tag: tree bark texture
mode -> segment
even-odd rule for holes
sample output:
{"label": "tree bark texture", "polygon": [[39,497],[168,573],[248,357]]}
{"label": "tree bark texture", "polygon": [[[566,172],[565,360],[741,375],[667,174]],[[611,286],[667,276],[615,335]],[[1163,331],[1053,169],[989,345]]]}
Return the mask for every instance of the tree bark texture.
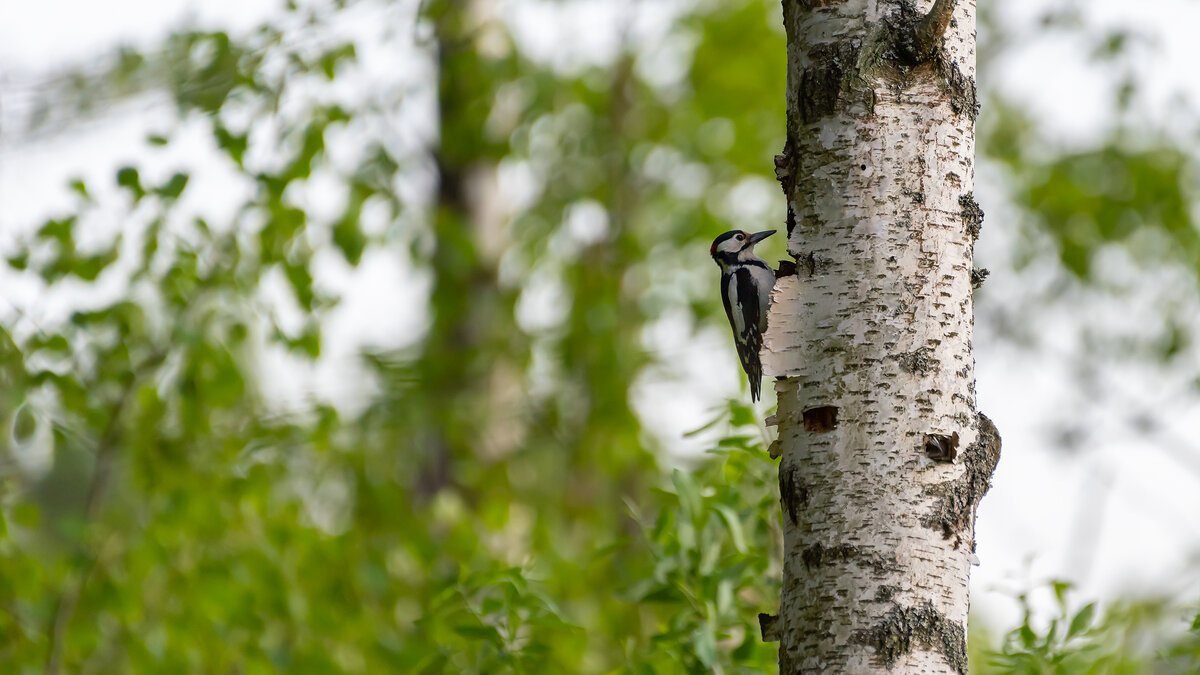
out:
{"label": "tree bark texture", "polygon": [[783,271],[776,286],[762,358],[766,372],[776,377],[785,568],[780,614],[771,629],[780,638],[780,673],[965,673],[969,572],[973,562],[975,510],[999,458],[1000,441],[993,424],[976,410],[972,328],[972,257],[983,216],[972,195],[975,112],[975,0],[783,0],[788,43],[787,144],[776,168],[788,201],[788,252],[796,261],[795,275]]}

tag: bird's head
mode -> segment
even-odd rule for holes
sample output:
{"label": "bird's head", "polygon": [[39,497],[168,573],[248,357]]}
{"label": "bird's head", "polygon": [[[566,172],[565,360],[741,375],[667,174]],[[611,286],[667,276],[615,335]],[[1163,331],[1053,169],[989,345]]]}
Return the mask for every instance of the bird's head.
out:
{"label": "bird's head", "polygon": [[753,249],[754,245],[775,233],[775,229],[752,234],[739,230],[733,230],[722,234],[715,239],[710,248],[710,255],[720,264],[731,264],[740,259],[748,259],[754,256]]}

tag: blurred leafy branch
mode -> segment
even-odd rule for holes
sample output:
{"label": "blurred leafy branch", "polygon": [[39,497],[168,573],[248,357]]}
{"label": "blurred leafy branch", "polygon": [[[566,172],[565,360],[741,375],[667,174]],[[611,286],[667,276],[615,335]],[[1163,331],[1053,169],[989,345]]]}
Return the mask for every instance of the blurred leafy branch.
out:
{"label": "blurred leafy branch", "polygon": [[1094,601],[1073,609],[1068,599],[1072,584],[1061,581],[1053,581],[1034,591],[1052,596],[1055,610],[1047,616],[1038,617],[1029,592],[1017,594],[1016,598],[1024,620],[1003,638],[1000,648],[994,652],[975,654],[979,672],[1014,673],[1023,675],[1046,674],[1189,673],[1200,667],[1200,615],[1195,609],[1183,610],[1166,598],[1116,602],[1102,612]]}
{"label": "blurred leafy branch", "polygon": [[[694,670],[760,670],[775,659],[745,623],[773,597],[767,575],[772,481],[758,441],[736,437],[723,454],[667,477],[630,398],[636,378],[656,357],[641,347],[642,333],[668,311],[685,311],[700,323],[714,315],[705,287],[686,275],[692,254],[739,213],[720,198],[767,166],[782,133],[781,105],[701,128],[718,113],[738,114],[728,90],[761,98],[781,87],[780,37],[756,42],[748,28],[766,26],[767,6],[756,2],[705,10],[680,22],[678,43],[712,67],[664,88],[639,77],[635,49],[626,43],[617,68],[596,65],[565,73],[525,57],[501,25],[456,2],[428,2],[412,16],[367,3],[296,9],[244,36],[186,29],[148,52],[121,51],[104,74],[66,79],[83,105],[33,107],[43,129],[159,88],[169,93],[177,122],[146,138],[146,154],[161,156],[199,128],[215,159],[162,170],[131,163],[116,170],[110,185],[81,178],[70,183],[76,207],[20,234],[4,254],[11,272],[79,305],[62,321],[19,308],[4,325],[0,418],[10,420],[0,548],[0,659],[18,671],[88,672],[238,669],[242,672],[600,672],[619,667],[672,673],[681,658]],[[299,412],[283,412],[263,396],[264,381],[281,376],[261,362],[282,349],[301,372],[323,358],[324,333],[341,299],[320,270],[333,254],[349,270],[375,255],[393,256],[431,278],[427,328],[361,360],[376,393],[360,412],[346,412],[316,397]],[[418,38],[406,56],[437,75],[415,89],[404,77],[377,78],[361,57],[407,31]],[[569,308],[551,321],[522,322],[518,308],[538,280],[556,277]],[[480,203],[479,193],[512,171],[534,178],[536,197],[525,206]],[[387,131],[412,124],[410,102],[425,93],[437,100],[438,135],[425,138]],[[719,57],[734,36],[774,66],[746,80]],[[238,185],[220,219],[206,212],[205,180],[219,172]],[[382,18],[397,24],[376,41],[337,31]],[[337,212],[313,208],[315,190],[332,186]],[[582,212],[595,222],[585,232],[570,220]],[[658,514],[653,528],[630,515]],[[754,417],[735,407],[739,426]],[[433,183],[433,198],[413,186]]]}

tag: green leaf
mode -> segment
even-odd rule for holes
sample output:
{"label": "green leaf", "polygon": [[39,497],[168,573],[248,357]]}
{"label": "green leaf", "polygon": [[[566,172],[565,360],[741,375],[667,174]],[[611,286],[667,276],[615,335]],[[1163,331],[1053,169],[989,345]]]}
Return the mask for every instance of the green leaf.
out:
{"label": "green leaf", "polygon": [[1028,649],[1033,647],[1037,640],[1036,634],[1028,624],[1024,624],[1018,629],[1021,642],[1024,647]]}
{"label": "green leaf", "polygon": [[702,512],[702,500],[698,489],[692,476],[676,468],[672,474],[672,480],[685,513],[692,522],[698,525],[698,520]]}
{"label": "green leaf", "polygon": [[731,424],[735,427],[750,426],[756,424],[756,416],[752,407],[735,400],[730,400],[730,414]]}
{"label": "green leaf", "polygon": [[77,219],[74,215],[59,219],[51,219],[44,223],[37,233],[38,238],[56,240],[63,248],[72,251],[74,250],[73,238],[73,229]]}
{"label": "green leaf", "polygon": [[1066,603],[1066,594],[1072,587],[1071,583],[1059,580],[1054,580],[1052,583],[1052,587],[1059,607],[1065,609]]}
{"label": "green leaf", "polygon": [[248,147],[248,135],[244,134],[235,134],[231,132],[225,127],[219,123],[214,125],[213,134],[218,145],[239,167],[243,166],[244,155]]}
{"label": "green leaf", "polygon": [[189,179],[189,175],[185,173],[175,173],[166,183],[159,187],[156,191],[159,195],[169,199],[177,199],[187,186]]}
{"label": "green leaf", "polygon": [[697,629],[694,633],[694,648],[696,656],[706,668],[711,669],[716,662],[717,658],[717,653],[715,637],[710,626],[705,625]]}
{"label": "green leaf", "polygon": [[690,438],[700,434],[712,428],[723,421],[728,417],[724,414],[721,414],[708,422],[698,427],[683,433],[683,438]]}
{"label": "green leaf", "polygon": [[327,79],[332,80],[335,78],[337,66],[341,61],[353,61],[356,57],[356,51],[353,43],[346,43],[321,55],[318,60],[321,68]]}
{"label": "green leaf", "polygon": [[285,274],[293,289],[300,306],[307,312],[312,312],[314,305],[313,279],[306,265],[301,263],[284,263]]}
{"label": "green leaf", "polygon": [[27,441],[33,436],[37,429],[37,420],[29,406],[26,404],[19,407],[16,412],[13,421],[12,432],[14,440],[19,443],[23,443]]}
{"label": "green leaf", "polygon": [[1095,610],[1095,603],[1093,602],[1084,606],[1071,620],[1067,636],[1069,638],[1080,634],[1084,632],[1090,627]]}
{"label": "green leaf", "polygon": [[472,625],[467,624],[455,626],[453,630],[458,634],[465,638],[473,640],[485,640],[497,646],[502,646],[503,642],[499,632],[494,626],[480,625]]}
{"label": "green leaf", "polygon": [[714,507],[723,520],[733,542],[735,549],[740,553],[745,554],[747,551],[747,547],[739,516],[731,507],[726,504],[715,504]]}
{"label": "green leaf", "polygon": [[131,192],[134,197],[135,202],[141,199],[146,194],[141,184],[138,170],[133,167],[126,166],[119,169],[116,175],[116,179],[117,185],[126,189]]}
{"label": "green leaf", "polygon": [[79,178],[75,178],[70,183],[70,188],[79,195],[86,200],[91,201],[91,196],[87,189],[85,182]]}
{"label": "green leaf", "polygon": [[357,266],[361,260],[366,244],[366,239],[359,226],[357,215],[353,217],[347,216],[338,221],[333,230],[333,240],[335,244],[342,252],[347,261],[353,266]]}

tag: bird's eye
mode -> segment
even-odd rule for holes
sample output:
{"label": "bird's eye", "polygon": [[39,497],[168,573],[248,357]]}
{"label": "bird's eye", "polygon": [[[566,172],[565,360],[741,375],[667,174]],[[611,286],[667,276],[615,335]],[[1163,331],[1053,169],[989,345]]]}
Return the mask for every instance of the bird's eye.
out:
{"label": "bird's eye", "polygon": [[745,236],[740,234],[736,236],[736,238],[739,242],[740,241],[744,240]]}

